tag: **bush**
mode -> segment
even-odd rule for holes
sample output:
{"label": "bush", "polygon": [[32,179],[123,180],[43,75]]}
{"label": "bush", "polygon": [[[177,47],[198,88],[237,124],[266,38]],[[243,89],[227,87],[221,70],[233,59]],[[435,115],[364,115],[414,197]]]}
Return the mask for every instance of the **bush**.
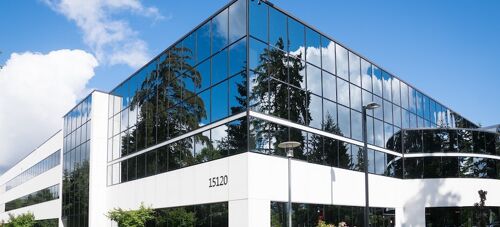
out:
{"label": "bush", "polygon": [[[36,223],[34,215],[32,213],[28,212],[28,213],[21,214],[17,216],[13,215],[14,214],[9,214],[9,219],[7,223],[6,222],[5,227],[33,227],[35,224]],[[3,226],[5,225],[0,225]]]}
{"label": "bush", "polygon": [[139,210],[130,210],[126,211],[120,208],[116,208],[108,212],[107,217],[116,222],[117,222],[120,227],[142,227],[146,225],[144,224],[150,220],[154,219],[154,211],[149,207],[145,207],[142,202]]}

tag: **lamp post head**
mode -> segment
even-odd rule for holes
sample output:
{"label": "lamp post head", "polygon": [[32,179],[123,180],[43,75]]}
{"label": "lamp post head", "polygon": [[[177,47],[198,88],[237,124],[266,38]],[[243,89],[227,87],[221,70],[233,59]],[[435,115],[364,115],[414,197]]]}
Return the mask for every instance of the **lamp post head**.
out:
{"label": "lamp post head", "polygon": [[375,109],[380,107],[380,104],[373,102],[371,102],[366,105],[362,107],[366,109],[369,110]]}
{"label": "lamp post head", "polygon": [[286,141],[288,142],[283,142],[279,144],[278,145],[279,149],[280,148],[286,149],[287,154],[286,154],[288,158],[292,158],[293,156],[293,148],[299,147],[301,144],[301,143],[294,141]]}

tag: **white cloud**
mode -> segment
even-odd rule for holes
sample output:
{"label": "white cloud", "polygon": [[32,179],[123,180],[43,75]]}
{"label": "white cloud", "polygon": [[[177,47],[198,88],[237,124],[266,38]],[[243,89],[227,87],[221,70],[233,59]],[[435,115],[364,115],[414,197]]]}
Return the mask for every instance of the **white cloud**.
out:
{"label": "white cloud", "polygon": [[111,64],[126,64],[134,68],[141,66],[147,62],[149,58],[148,49],[146,43],[138,37],[137,32],[130,27],[126,20],[120,19],[116,19],[116,12],[131,12],[135,14],[152,18],[155,20],[164,19],[156,7],[146,7],[138,0],[42,0],[55,11],[60,13],[77,24],[83,33],[85,43],[90,46],[95,53],[100,62]]}
{"label": "white cloud", "polygon": [[62,127],[62,117],[77,101],[83,95],[87,93],[86,84],[94,75],[94,68],[98,66],[98,62],[93,55],[81,50],[58,50],[45,54],[28,52],[22,53],[13,53],[0,71],[0,172],[9,168],[16,162],[29,153],[52,134]]}

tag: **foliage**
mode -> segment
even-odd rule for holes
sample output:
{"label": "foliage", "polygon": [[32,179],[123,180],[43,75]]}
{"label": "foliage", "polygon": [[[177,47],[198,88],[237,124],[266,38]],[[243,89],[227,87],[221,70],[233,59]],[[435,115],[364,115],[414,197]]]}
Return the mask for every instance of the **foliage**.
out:
{"label": "foliage", "polygon": [[318,227],[337,227],[333,224],[327,224],[325,221],[321,220],[320,220],[317,226]]}
{"label": "foliage", "polygon": [[154,215],[154,211],[149,207],[145,207],[142,202],[138,210],[130,210],[126,211],[120,208],[116,208],[108,212],[107,217],[116,222],[117,222],[120,227],[140,227],[145,226],[145,223],[155,218]]}
{"label": "foliage", "polygon": [[7,227],[30,227],[34,226],[36,222],[33,213],[27,212],[29,213],[24,213],[17,216],[13,215],[14,214],[9,214],[9,219],[7,223],[4,225]]}
{"label": "foliage", "polygon": [[480,190],[478,192],[480,198],[480,202],[474,204],[474,207],[476,211],[475,214],[475,220],[477,224],[478,227],[486,227],[486,226],[488,222],[488,214],[489,212],[487,207],[485,207],[485,204],[487,192],[488,191]]}

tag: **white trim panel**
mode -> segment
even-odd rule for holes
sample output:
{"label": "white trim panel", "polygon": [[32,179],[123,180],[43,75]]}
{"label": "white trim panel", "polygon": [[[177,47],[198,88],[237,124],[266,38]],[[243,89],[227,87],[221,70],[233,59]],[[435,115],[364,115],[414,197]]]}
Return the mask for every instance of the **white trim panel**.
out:
{"label": "white trim panel", "polygon": [[425,153],[405,154],[404,157],[407,158],[426,157],[471,157],[486,158],[500,160],[500,156],[472,153],[464,153],[450,152],[446,153],[442,152],[437,152],[435,153]]}

